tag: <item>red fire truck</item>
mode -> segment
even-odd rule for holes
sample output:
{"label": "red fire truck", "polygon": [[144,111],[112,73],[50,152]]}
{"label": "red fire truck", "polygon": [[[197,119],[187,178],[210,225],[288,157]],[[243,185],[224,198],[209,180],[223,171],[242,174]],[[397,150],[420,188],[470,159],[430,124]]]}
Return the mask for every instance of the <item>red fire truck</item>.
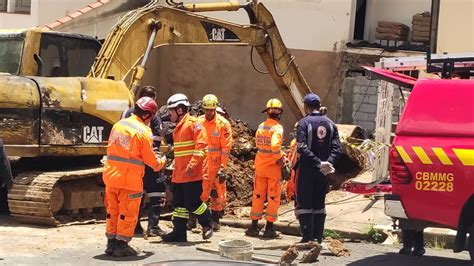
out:
{"label": "red fire truck", "polygon": [[454,252],[469,250],[472,262],[474,263],[474,78],[474,57],[452,58],[448,56],[433,60],[428,55],[426,71],[440,73],[441,79],[417,79],[390,70],[367,67],[369,76],[388,81],[412,90],[396,128],[395,135],[389,151],[389,178],[391,183],[388,187],[390,191],[384,195],[385,201],[385,214],[397,220],[402,229],[406,226],[422,229],[429,227],[444,227],[457,230],[454,248]]}

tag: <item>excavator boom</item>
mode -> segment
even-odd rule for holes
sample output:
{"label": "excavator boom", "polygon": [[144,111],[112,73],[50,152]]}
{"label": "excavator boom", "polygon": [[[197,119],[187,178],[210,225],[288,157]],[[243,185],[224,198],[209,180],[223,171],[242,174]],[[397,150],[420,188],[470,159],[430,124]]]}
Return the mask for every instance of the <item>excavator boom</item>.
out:
{"label": "excavator boom", "polygon": [[[168,7],[153,3],[129,13],[118,22],[108,36],[90,72],[88,77],[103,78],[109,78],[128,82],[135,93],[144,71],[144,63],[142,59],[151,44],[155,48],[166,45],[237,45],[252,46],[259,54],[267,69],[267,73],[271,75],[287,101],[295,103],[288,105],[297,116],[304,114],[302,99],[305,94],[311,91],[289,51],[284,44],[273,17],[266,7],[261,3],[255,1],[244,5],[235,2],[219,3],[185,4],[177,4],[173,7]],[[243,9],[249,14],[250,25],[242,25],[207,17],[195,13],[203,11],[235,11]],[[149,42],[144,42],[152,36],[156,36]],[[157,31],[157,23],[160,23]]]}

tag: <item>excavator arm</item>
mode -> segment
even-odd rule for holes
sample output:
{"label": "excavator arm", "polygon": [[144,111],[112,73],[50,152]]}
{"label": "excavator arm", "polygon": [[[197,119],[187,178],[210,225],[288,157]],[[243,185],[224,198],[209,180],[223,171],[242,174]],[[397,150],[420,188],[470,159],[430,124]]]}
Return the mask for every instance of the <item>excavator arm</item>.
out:
{"label": "excavator arm", "polygon": [[[257,51],[268,71],[255,70],[271,75],[287,101],[295,103],[289,105],[291,110],[298,116],[304,114],[302,100],[304,95],[311,91],[289,51],[284,44],[274,20],[271,14],[263,4],[255,1],[242,5],[236,2],[187,4],[168,2],[172,7],[160,5],[155,1],[141,8],[126,14],[115,26],[106,39],[98,56],[90,72],[89,77],[114,79],[128,82],[131,90],[135,94],[145,70],[146,60],[151,49],[166,45],[237,45],[250,46]],[[244,8],[250,19],[250,25],[242,25],[217,19],[210,18],[196,13],[196,12],[225,11],[236,11]]]}

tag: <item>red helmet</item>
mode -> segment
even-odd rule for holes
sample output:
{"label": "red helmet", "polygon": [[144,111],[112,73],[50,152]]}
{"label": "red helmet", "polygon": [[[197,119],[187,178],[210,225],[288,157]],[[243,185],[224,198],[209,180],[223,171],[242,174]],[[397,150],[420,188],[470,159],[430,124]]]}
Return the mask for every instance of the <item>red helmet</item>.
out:
{"label": "red helmet", "polygon": [[148,97],[142,97],[138,99],[135,105],[136,106],[141,110],[150,112],[152,114],[152,118],[156,113],[158,108],[156,103],[152,98]]}

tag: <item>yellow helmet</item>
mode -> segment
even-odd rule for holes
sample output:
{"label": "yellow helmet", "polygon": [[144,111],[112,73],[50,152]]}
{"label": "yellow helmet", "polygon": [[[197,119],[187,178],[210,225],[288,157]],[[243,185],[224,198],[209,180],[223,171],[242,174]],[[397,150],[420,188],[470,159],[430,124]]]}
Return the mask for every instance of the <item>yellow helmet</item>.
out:
{"label": "yellow helmet", "polygon": [[263,113],[267,111],[267,109],[272,108],[278,109],[282,110],[282,104],[280,100],[275,98],[268,100],[266,105],[266,109],[261,112]]}
{"label": "yellow helmet", "polygon": [[204,109],[216,109],[218,106],[218,100],[216,96],[212,94],[208,94],[204,96],[202,101],[203,103],[202,105]]}

